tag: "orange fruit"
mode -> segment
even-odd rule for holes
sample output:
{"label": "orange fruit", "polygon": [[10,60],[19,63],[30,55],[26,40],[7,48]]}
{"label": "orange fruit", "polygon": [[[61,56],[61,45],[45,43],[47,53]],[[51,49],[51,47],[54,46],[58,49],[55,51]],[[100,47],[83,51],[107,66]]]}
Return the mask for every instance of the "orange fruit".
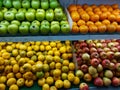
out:
{"label": "orange fruit", "polygon": [[97,26],[93,25],[90,25],[89,27],[89,31],[92,33],[96,33],[98,30]]}
{"label": "orange fruit", "polygon": [[77,23],[78,26],[85,25],[85,21],[83,20],[79,20]]}
{"label": "orange fruit", "polygon": [[73,22],[73,26],[76,25],[78,24],[75,22]]}
{"label": "orange fruit", "polygon": [[107,13],[104,13],[100,14],[100,20],[104,20],[107,19],[108,15],[107,17]]}
{"label": "orange fruit", "polygon": [[120,32],[120,25],[117,25],[116,27],[116,31],[119,32]]}
{"label": "orange fruit", "polygon": [[119,24],[120,22],[120,15],[117,15],[116,18],[116,20]]}
{"label": "orange fruit", "polygon": [[99,21],[99,15],[95,14],[90,17],[91,21],[92,21],[94,22]]}
{"label": "orange fruit", "polygon": [[87,34],[89,29],[86,25],[81,25],[79,28],[81,34]]}
{"label": "orange fruit", "polygon": [[103,24],[99,21],[98,21],[94,23],[96,24],[94,25],[99,26]]}
{"label": "orange fruit", "polygon": [[73,25],[72,30],[73,33],[78,33],[79,31],[79,27],[75,25]]}
{"label": "orange fruit", "polygon": [[85,21],[89,21],[90,17],[86,12],[85,14],[83,14],[81,15],[81,19]]}
{"label": "orange fruit", "polygon": [[119,5],[117,4],[113,4],[112,7],[114,9],[118,9],[119,7]]}
{"label": "orange fruit", "polygon": [[71,17],[73,21],[78,21],[80,18],[79,13],[76,11],[72,11],[71,13]]}
{"label": "orange fruit", "polygon": [[77,9],[76,5],[75,4],[71,4],[71,6],[70,4],[68,8],[69,12],[76,11]]}
{"label": "orange fruit", "polygon": [[91,7],[93,9],[97,7],[96,4],[92,4]]}
{"label": "orange fruit", "polygon": [[112,12],[113,10],[112,6],[111,8],[110,6],[108,9],[109,12]]}
{"label": "orange fruit", "polygon": [[95,7],[93,11],[96,12],[101,11],[99,7],[96,7],[96,9]]}
{"label": "orange fruit", "polygon": [[85,9],[86,12],[94,10],[92,8],[92,6],[91,8],[90,6]]}
{"label": "orange fruit", "polygon": [[119,15],[119,11],[115,10],[111,13],[116,16]]}
{"label": "orange fruit", "polygon": [[87,11],[83,11],[79,12],[79,14],[80,16],[87,13],[85,12]]}
{"label": "orange fruit", "polygon": [[102,7],[100,10],[103,12],[106,12],[107,10],[107,8],[106,7]]}
{"label": "orange fruit", "polygon": [[106,19],[101,22],[105,25],[109,25],[110,23],[110,21]]}
{"label": "orange fruit", "polygon": [[85,10],[85,9],[89,7],[89,5],[87,4],[83,4],[82,8]]}
{"label": "orange fruit", "polygon": [[97,7],[102,8],[106,6],[103,4],[101,4]]}
{"label": "orange fruit", "polygon": [[118,23],[115,21],[111,23],[114,24],[112,25],[118,26]]}
{"label": "orange fruit", "polygon": [[95,14],[100,15],[103,13],[101,11],[97,11],[96,13],[95,11]]}
{"label": "orange fruit", "polygon": [[89,11],[87,12],[89,16],[90,16],[94,15],[93,11]]}
{"label": "orange fruit", "polygon": [[80,8],[76,11],[78,11],[78,13],[83,12],[85,10],[82,8]]}
{"label": "orange fruit", "polygon": [[89,20],[86,24],[87,26],[94,25],[94,22],[90,21]]}
{"label": "orange fruit", "polygon": [[112,22],[116,20],[116,16],[112,14],[108,16],[108,20],[110,20]]}
{"label": "orange fruit", "polygon": [[77,9],[81,8],[83,7],[79,4],[76,5]]}
{"label": "orange fruit", "polygon": [[107,25],[107,30],[109,33],[113,33],[117,30],[116,29],[115,25],[111,24],[109,25]]}
{"label": "orange fruit", "polygon": [[108,14],[107,15],[107,16],[111,15],[111,12],[108,11],[104,13]]}
{"label": "orange fruit", "polygon": [[107,29],[106,25],[99,25],[98,28],[98,32],[101,33],[105,33]]}

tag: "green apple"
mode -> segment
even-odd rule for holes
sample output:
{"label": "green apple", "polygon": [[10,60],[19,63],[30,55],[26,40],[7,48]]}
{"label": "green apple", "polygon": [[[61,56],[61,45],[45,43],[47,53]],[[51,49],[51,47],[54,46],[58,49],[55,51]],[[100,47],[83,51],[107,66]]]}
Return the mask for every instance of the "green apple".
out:
{"label": "green apple", "polygon": [[0,21],[2,21],[4,17],[4,15],[2,11],[0,11]]}
{"label": "green apple", "polygon": [[69,24],[68,21],[61,21],[60,24],[61,25],[65,24]]}
{"label": "green apple", "polygon": [[39,26],[40,26],[40,22],[37,20],[35,20],[31,23]]}
{"label": "green apple", "polygon": [[68,34],[70,32],[70,28],[69,24],[65,24],[61,25],[61,30],[63,34]]}
{"label": "green apple", "polygon": [[53,9],[50,9],[46,10],[46,20],[51,21],[55,20],[54,19],[54,13]]}
{"label": "green apple", "polygon": [[62,10],[62,8],[55,8],[54,12],[55,14],[55,18],[57,21],[61,21],[63,18],[64,14]]}
{"label": "green apple", "polygon": [[19,11],[17,12],[24,12],[25,14],[26,10],[25,8],[21,8],[17,10]]}
{"label": "green apple", "polygon": [[44,77],[44,74],[41,70],[40,72],[36,72],[36,77],[39,78],[39,79]]}
{"label": "green apple", "polygon": [[30,8],[30,0],[22,0],[22,7],[26,9]]}
{"label": "green apple", "polygon": [[53,21],[52,20],[51,25],[58,24],[59,26],[59,21]]}
{"label": "green apple", "polygon": [[3,20],[2,22],[1,20],[1,24],[8,26],[10,24],[7,20]]}
{"label": "green apple", "polygon": [[26,25],[30,26],[30,22],[28,21],[24,21],[20,24],[25,25]]}
{"label": "green apple", "polygon": [[3,3],[4,7],[9,8],[13,7],[12,6],[12,0],[3,0]]}
{"label": "green apple", "polygon": [[24,12],[17,12],[15,16],[17,20],[21,21],[25,20],[25,16]]}
{"label": "green apple", "polygon": [[63,15],[63,19],[61,20],[66,21],[67,20],[67,16],[64,12]]}
{"label": "green apple", "polygon": [[50,0],[50,8],[54,9],[58,7],[59,5],[58,1],[56,0]]}
{"label": "green apple", "polygon": [[8,33],[11,35],[16,35],[18,32],[18,27],[19,29],[18,25],[14,24],[10,24],[9,26],[8,24]]}
{"label": "green apple", "polygon": [[14,8],[19,9],[21,8],[21,0],[12,0],[12,4]]}
{"label": "green apple", "polygon": [[49,7],[49,1],[47,0],[41,0],[41,8],[44,9],[48,9]]}
{"label": "green apple", "polygon": [[30,26],[26,25],[21,24],[19,27],[19,31],[21,35],[28,35],[29,31],[29,27]]}
{"label": "green apple", "polygon": [[0,24],[0,35],[2,35],[2,36],[7,34],[7,26],[2,24]]}
{"label": "green apple", "polygon": [[3,0],[0,0],[0,9],[3,5]]}
{"label": "green apple", "polygon": [[33,24],[30,26],[30,33],[33,35],[35,35],[39,34],[39,30],[40,32],[39,27],[40,26]]}
{"label": "green apple", "polygon": [[39,21],[43,21],[45,17],[45,10],[43,9],[37,9],[36,15],[36,19]]}
{"label": "green apple", "polygon": [[47,20],[43,20],[41,23],[41,25],[45,25],[45,24],[50,26],[50,24]]}
{"label": "green apple", "polygon": [[9,11],[13,12],[15,15],[17,13],[17,9],[13,8],[10,8]]}
{"label": "green apple", "polygon": [[5,7],[1,7],[3,8],[0,8],[0,12],[1,11],[4,13],[8,11],[9,10]]}
{"label": "green apple", "polygon": [[31,3],[32,8],[37,9],[40,7],[40,0],[32,0]]}
{"label": "green apple", "polygon": [[50,26],[46,24],[44,24],[40,26],[40,33],[44,35],[48,34],[50,30]]}
{"label": "green apple", "polygon": [[20,25],[20,21],[16,20],[11,21],[11,24],[15,24],[19,26]]}
{"label": "green apple", "polygon": [[15,20],[14,19],[15,16],[13,12],[8,11],[4,13],[4,18],[9,21]]}
{"label": "green apple", "polygon": [[33,12],[27,11],[25,14],[25,16],[28,21],[32,21],[35,20],[35,13]]}
{"label": "green apple", "polygon": [[28,11],[35,13],[36,13],[36,10],[32,8],[29,8]]}
{"label": "green apple", "polygon": [[53,24],[55,25],[51,25],[51,29],[50,29],[52,34],[58,34],[60,31],[60,25],[58,24]]}

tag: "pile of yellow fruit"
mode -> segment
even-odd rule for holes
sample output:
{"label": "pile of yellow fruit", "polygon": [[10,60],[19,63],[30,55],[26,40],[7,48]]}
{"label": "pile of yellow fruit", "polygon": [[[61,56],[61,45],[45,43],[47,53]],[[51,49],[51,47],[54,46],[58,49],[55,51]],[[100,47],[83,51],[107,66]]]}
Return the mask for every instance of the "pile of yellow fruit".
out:
{"label": "pile of yellow fruit", "polygon": [[36,42],[16,42],[18,43],[12,42],[0,42],[0,90],[5,90],[8,85],[9,89],[10,90],[19,90],[19,87],[25,86],[30,87],[35,83],[33,82],[37,80],[39,86],[42,86],[42,89],[45,90],[56,90],[59,88],[70,88],[72,83],[76,85],[80,83],[80,79],[76,76],[75,76],[74,72],[75,68],[75,65],[72,61],[71,63],[72,57],[72,49],[71,42],[69,41],[62,42],[60,41],[50,41],[52,42],[47,41],[43,41],[43,42],[38,41]]}

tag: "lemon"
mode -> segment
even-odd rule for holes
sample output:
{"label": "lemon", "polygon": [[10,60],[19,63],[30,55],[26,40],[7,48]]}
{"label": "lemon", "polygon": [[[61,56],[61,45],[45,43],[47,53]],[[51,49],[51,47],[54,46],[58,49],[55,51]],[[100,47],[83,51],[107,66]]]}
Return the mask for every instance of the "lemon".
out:
{"label": "lemon", "polygon": [[6,90],[6,85],[2,83],[0,85],[0,90]]}
{"label": "lemon", "polygon": [[49,55],[53,55],[53,51],[51,50],[49,50],[47,54]]}
{"label": "lemon", "polygon": [[46,82],[48,85],[52,85],[54,81],[52,77],[48,77],[46,78]]}
{"label": "lemon", "polygon": [[49,55],[46,55],[46,59],[47,63],[51,63],[53,60],[53,56]]}
{"label": "lemon", "polygon": [[21,44],[19,48],[21,49],[19,50],[27,50],[27,46],[23,44]]}
{"label": "lemon", "polygon": [[52,50],[53,51],[57,51],[57,47],[53,47]]}
{"label": "lemon", "polygon": [[1,52],[2,53],[7,52],[6,49],[2,49]]}
{"label": "lemon", "polygon": [[18,79],[22,77],[22,74],[19,72],[15,74],[15,77]]}
{"label": "lemon", "polygon": [[68,78],[67,73],[62,73],[62,77],[61,75],[62,80],[67,80],[67,76]]}
{"label": "lemon", "polygon": [[13,42],[7,42],[7,44],[13,44]]}
{"label": "lemon", "polygon": [[27,49],[27,51],[32,51],[32,47],[30,46],[28,46]]}
{"label": "lemon", "polygon": [[39,46],[37,45],[35,45],[33,49],[35,51],[39,51]]}
{"label": "lemon", "polygon": [[70,88],[71,86],[71,84],[69,80],[64,80],[63,84],[64,82],[64,88]]}
{"label": "lemon", "polygon": [[53,75],[54,81],[61,80],[61,76],[54,76]]}
{"label": "lemon", "polygon": [[17,81],[17,85],[20,87],[24,86],[25,81],[24,78],[19,78]]}
{"label": "lemon", "polygon": [[73,82],[75,77],[73,73],[69,73],[68,76],[68,80],[71,82]]}
{"label": "lemon", "polygon": [[70,45],[72,43],[68,40],[66,40],[65,43],[66,45]]}
{"label": "lemon", "polygon": [[0,65],[3,65],[5,61],[3,57],[0,57]]}
{"label": "lemon", "polygon": [[35,44],[35,45],[39,45],[38,46],[42,43],[40,41],[36,41]]}
{"label": "lemon", "polygon": [[56,43],[52,41],[50,43],[51,48],[52,47],[56,47]]}
{"label": "lemon", "polygon": [[0,42],[1,47],[2,46],[5,46],[6,44],[6,42]]}
{"label": "lemon", "polygon": [[19,90],[19,87],[15,84],[14,84],[10,86],[9,89],[10,90]]}
{"label": "lemon", "polygon": [[30,87],[34,86],[33,85],[33,80],[26,80],[25,82],[25,86]]}
{"label": "lemon", "polygon": [[63,60],[62,65],[65,66],[69,66],[69,60]]}
{"label": "lemon", "polygon": [[57,63],[58,61],[59,63],[61,58],[58,56],[54,56],[53,58],[55,63],[56,62]]}
{"label": "lemon", "polygon": [[50,73],[49,72],[45,72],[44,74],[44,78],[46,78],[50,76]]}
{"label": "lemon", "polygon": [[56,90],[58,89],[54,86],[52,86],[51,85],[50,90]]}
{"label": "lemon", "polygon": [[48,44],[45,48],[47,52],[48,51],[51,50],[51,46],[49,45]]}
{"label": "lemon", "polygon": [[62,43],[57,43],[57,47],[59,50],[62,46]]}
{"label": "lemon", "polygon": [[62,59],[65,59],[63,60],[68,59],[68,54],[67,53],[63,53],[62,55]]}
{"label": "lemon", "polygon": [[2,50],[2,46],[0,46],[0,50]]}
{"label": "lemon", "polygon": [[16,64],[14,65],[13,66],[13,73],[18,73],[19,71],[19,66],[20,65]]}
{"label": "lemon", "polygon": [[74,79],[73,83],[74,85],[78,85],[80,82],[79,76],[78,78],[77,75]]}
{"label": "lemon", "polygon": [[45,51],[45,46],[44,45],[40,45],[40,51]]}
{"label": "lemon", "polygon": [[43,41],[42,44],[46,46],[49,45],[49,41]]}
{"label": "lemon", "polygon": [[62,88],[63,86],[63,81],[62,80],[58,80],[55,82],[55,86],[58,88]]}
{"label": "lemon", "polygon": [[72,59],[73,55],[72,53],[67,53],[68,57],[68,59]]}
{"label": "lemon", "polygon": [[58,51],[54,51],[54,55],[56,56],[60,56],[60,52]]}
{"label": "lemon", "polygon": [[53,72],[53,75],[57,77],[61,75],[61,70],[57,69],[56,68]]}
{"label": "lemon", "polygon": [[11,45],[14,50],[16,48],[16,44],[14,43]]}
{"label": "lemon", "polygon": [[12,46],[8,45],[6,48],[7,53],[8,52],[12,52],[13,48]]}
{"label": "lemon", "polygon": [[45,60],[45,56],[41,54],[41,55],[38,56],[38,60],[40,61],[44,61]]}
{"label": "lemon", "polygon": [[51,62],[49,65],[50,69],[54,69],[55,67],[55,62]]}
{"label": "lemon", "polygon": [[26,51],[22,50],[19,51],[21,57],[25,57],[27,53]]}
{"label": "lemon", "polygon": [[72,47],[70,46],[66,46],[66,50],[69,54],[70,53],[72,52]]}
{"label": "lemon", "polygon": [[14,78],[14,73],[8,73],[7,75],[7,79],[12,78]]}
{"label": "lemon", "polygon": [[28,51],[27,53],[27,57],[32,57],[34,55],[33,51]]}
{"label": "lemon", "polygon": [[10,57],[10,53],[6,52],[3,52],[2,57],[5,59],[9,59]]}
{"label": "lemon", "polygon": [[16,83],[16,79],[14,78],[9,78],[7,81],[7,86],[10,86]]}
{"label": "lemon", "polygon": [[61,52],[59,53],[66,53],[66,47],[64,46],[62,46],[59,51]]}
{"label": "lemon", "polygon": [[45,78],[40,78],[42,79],[38,79],[38,84],[39,86],[43,86],[45,83]]}
{"label": "lemon", "polygon": [[57,68],[55,69],[61,69],[62,65],[62,64],[58,62],[58,64],[57,62],[55,67]]}
{"label": "lemon", "polygon": [[19,54],[17,49],[13,49],[12,51],[12,55],[15,56],[17,56]]}
{"label": "lemon", "polygon": [[5,83],[7,81],[7,77],[5,76],[0,76],[0,83]]}
{"label": "lemon", "polygon": [[71,71],[75,70],[75,65],[72,61],[70,64],[69,62],[69,68]]}
{"label": "lemon", "polygon": [[38,56],[44,54],[41,52],[37,52],[36,55]]}
{"label": "lemon", "polygon": [[49,90],[50,88],[48,84],[44,84],[42,87],[42,90]]}
{"label": "lemon", "polygon": [[69,67],[67,66],[62,66],[62,72],[67,73],[68,73],[69,69]]}
{"label": "lemon", "polygon": [[27,46],[27,47],[30,46],[30,42],[26,42],[23,44]]}

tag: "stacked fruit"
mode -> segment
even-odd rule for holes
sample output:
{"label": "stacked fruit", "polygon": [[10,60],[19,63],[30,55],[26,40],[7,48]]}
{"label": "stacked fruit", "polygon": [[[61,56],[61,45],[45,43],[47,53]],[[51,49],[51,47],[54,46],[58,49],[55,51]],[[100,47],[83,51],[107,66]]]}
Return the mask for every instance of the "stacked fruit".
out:
{"label": "stacked fruit", "polygon": [[88,4],[80,5],[73,5],[73,4],[68,7],[68,9],[70,14],[73,21],[73,25],[72,30],[73,33],[77,33],[80,32],[82,34],[87,34],[88,32],[91,33],[97,33],[95,32],[103,33],[107,32],[109,33],[120,32],[120,18],[119,13],[120,15],[120,10],[118,6],[118,4],[108,5],[109,4],[104,5],[102,4],[98,6],[94,4],[92,5],[86,5]]}
{"label": "stacked fruit", "polygon": [[57,88],[70,88],[71,86],[71,84],[77,85],[80,83],[80,79],[74,73],[75,67],[74,63],[70,61],[72,58],[72,49],[70,41],[65,41],[65,43],[63,43],[59,41],[52,41],[50,42],[46,41],[42,42],[36,41],[38,42],[26,42],[24,43],[20,42],[16,43],[10,42],[4,43],[6,42],[0,42],[0,90],[5,90],[6,86],[10,87],[9,88],[9,90],[18,90],[20,86],[21,87],[25,85],[25,86],[30,87],[33,85],[34,81],[34,80],[38,80],[38,85],[42,87],[43,90],[57,90]]}
{"label": "stacked fruit", "polygon": [[58,1],[59,0],[30,0],[32,1],[28,0],[4,0],[0,2],[1,3],[3,4],[3,7],[1,7],[0,12],[0,35],[7,35],[7,33],[11,35],[17,35],[18,33],[22,35],[28,35],[30,33],[32,35],[37,35],[41,34],[45,35],[50,33],[55,34],[59,34],[57,33],[61,32],[65,34],[70,32],[70,28],[68,23],[67,18],[64,12],[62,7],[60,5]]}
{"label": "stacked fruit", "polygon": [[78,67],[77,67],[80,78],[82,78],[87,82],[92,82],[93,79],[94,81],[94,85],[99,86],[110,86],[112,84],[114,86],[120,86],[120,59],[119,61],[120,55],[120,40],[87,40],[85,41],[78,41],[74,42],[76,60],[77,64]]}

